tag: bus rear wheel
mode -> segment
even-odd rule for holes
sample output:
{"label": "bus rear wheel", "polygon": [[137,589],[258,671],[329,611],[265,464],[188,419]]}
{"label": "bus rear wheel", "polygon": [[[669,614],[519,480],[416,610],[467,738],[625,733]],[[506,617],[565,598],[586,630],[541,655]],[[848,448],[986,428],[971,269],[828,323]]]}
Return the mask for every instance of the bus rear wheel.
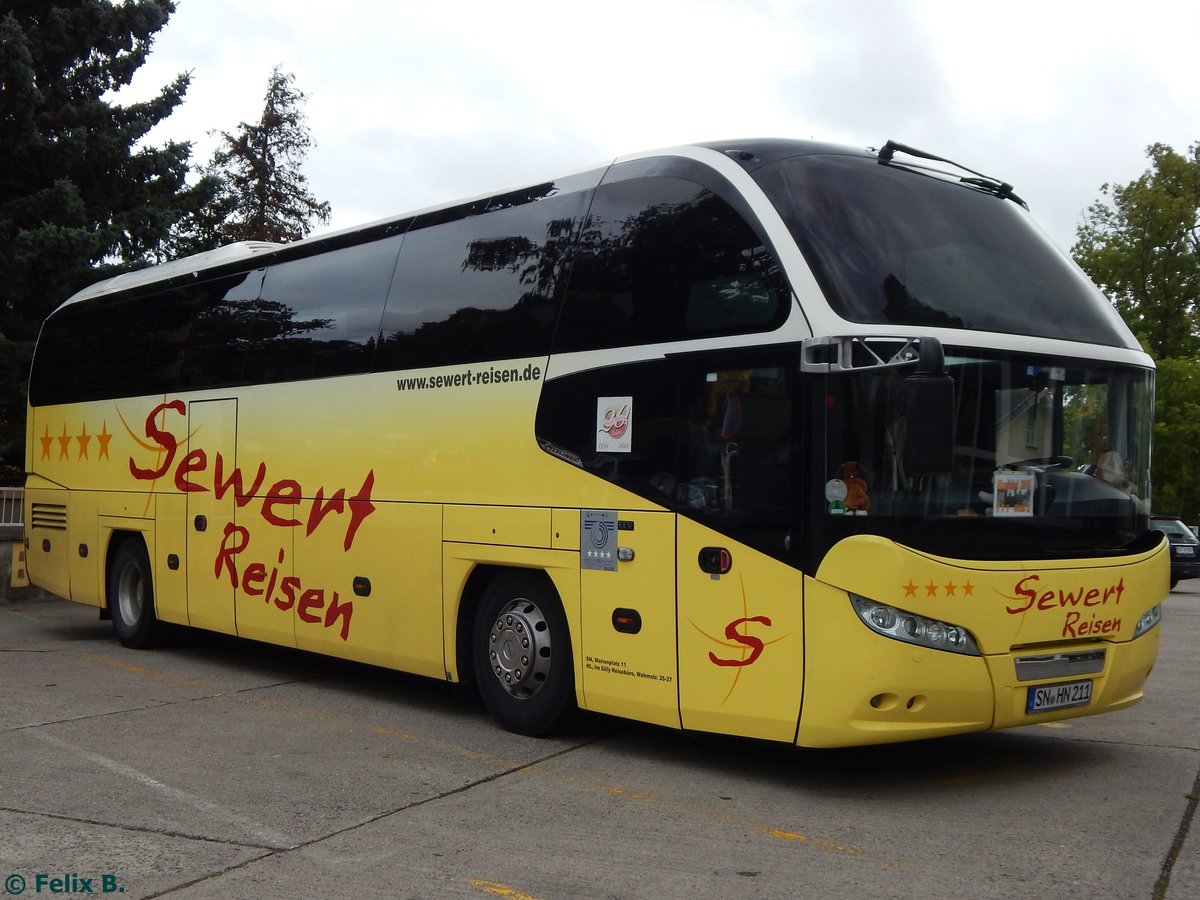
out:
{"label": "bus rear wheel", "polygon": [[564,613],[555,593],[542,577],[519,572],[505,572],[497,576],[484,591],[476,616],[473,638],[473,655],[480,694],[492,715],[507,730],[531,736],[545,734],[561,723],[573,706],[574,674],[569,634]]}
{"label": "bus rear wheel", "polygon": [[108,578],[108,604],[115,635],[124,646],[136,649],[152,646],[159,636],[160,626],[155,613],[152,582],[149,560],[145,547],[139,538],[130,538],[122,542],[114,554]]}

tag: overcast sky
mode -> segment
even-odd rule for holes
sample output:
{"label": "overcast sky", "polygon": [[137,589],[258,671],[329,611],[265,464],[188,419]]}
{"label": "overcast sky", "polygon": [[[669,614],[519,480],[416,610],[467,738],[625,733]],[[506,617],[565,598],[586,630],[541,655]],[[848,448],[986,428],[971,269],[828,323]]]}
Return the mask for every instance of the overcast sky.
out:
{"label": "overcast sky", "polygon": [[270,71],[278,63],[308,96],[306,112],[315,147],[303,168],[315,197],[332,203],[334,229],[568,172],[626,153],[709,139],[791,137],[877,147],[889,138],[936,153],[1012,183],[1057,244],[1068,250],[1086,207],[1100,196],[1101,184],[1130,182],[1148,168],[1145,147],[1159,141],[1182,151],[1200,138],[1200,5],[1191,0],[1046,0],[979,3],[968,0],[604,0],[176,0],[177,9],[121,103],[155,92],[182,71],[193,77],[185,102],[150,138],[194,141],[196,162],[206,162],[215,144],[208,132],[258,120]]}

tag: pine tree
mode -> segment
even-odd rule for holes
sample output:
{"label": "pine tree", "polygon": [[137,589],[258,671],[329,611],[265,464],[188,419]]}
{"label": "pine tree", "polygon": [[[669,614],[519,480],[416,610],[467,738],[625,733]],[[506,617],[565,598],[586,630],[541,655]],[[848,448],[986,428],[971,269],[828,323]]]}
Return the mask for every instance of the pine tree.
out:
{"label": "pine tree", "polygon": [[312,146],[303,109],[307,95],[295,88],[294,75],[282,73],[279,66],[275,66],[270,77],[261,119],[255,124],[240,123],[236,133],[220,132],[222,143],[204,173],[223,179],[223,190],[210,211],[207,222],[223,242],[244,241],[290,242],[305,237],[317,223],[328,223],[330,216],[330,203],[317,201],[309,191],[307,179],[299,169]]}
{"label": "pine tree", "polygon": [[150,52],[154,36],[174,12],[173,0],[130,0],[119,5],[100,0],[8,0],[0,25],[0,144],[6,153],[0,181],[0,331],[12,339],[32,339],[45,315],[70,293],[117,267],[132,268],[146,263],[184,212],[205,200],[185,185],[191,145],[171,141],[160,147],[139,146],[146,134],[181,104],[190,79],[182,74],[148,101],[122,106],[110,102],[111,93],[127,86]]}
{"label": "pine tree", "polygon": [[[7,357],[26,361],[43,318],[74,290],[118,270],[141,266],[158,253],[171,228],[187,211],[203,205],[211,183],[192,189],[186,185],[191,145],[171,141],[157,148],[141,144],[148,132],[181,104],[190,79],[182,74],[149,100],[124,106],[113,102],[113,93],[129,85],[176,6],[171,0],[6,0],[0,8],[0,182],[0,332]],[[23,453],[24,367],[20,379],[0,384],[0,481],[5,467],[18,468]]]}

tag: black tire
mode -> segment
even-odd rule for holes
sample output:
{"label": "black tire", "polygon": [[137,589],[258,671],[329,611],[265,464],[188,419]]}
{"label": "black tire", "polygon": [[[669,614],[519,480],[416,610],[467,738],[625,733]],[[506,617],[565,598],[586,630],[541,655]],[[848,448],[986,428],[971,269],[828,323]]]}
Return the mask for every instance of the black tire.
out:
{"label": "black tire", "polygon": [[1170,580],[1169,588],[1172,592],[1177,586],[1180,579],[1172,577]]}
{"label": "black tire", "polygon": [[150,647],[157,641],[161,629],[155,613],[151,570],[145,546],[140,539],[132,538],[123,541],[114,554],[108,576],[108,607],[115,634],[124,646],[137,649]]}
{"label": "black tire", "polygon": [[560,601],[543,576],[511,570],[497,575],[484,591],[476,616],[472,643],[475,674],[480,695],[494,718],[508,731],[531,736],[544,735],[562,723],[574,707],[574,669],[569,633]]}

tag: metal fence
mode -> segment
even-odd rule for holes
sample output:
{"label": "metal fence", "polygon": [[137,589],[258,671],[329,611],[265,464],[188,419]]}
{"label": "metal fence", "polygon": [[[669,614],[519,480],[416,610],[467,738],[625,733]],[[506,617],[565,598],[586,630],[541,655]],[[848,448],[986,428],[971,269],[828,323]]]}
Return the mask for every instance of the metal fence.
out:
{"label": "metal fence", "polygon": [[23,525],[23,488],[15,487],[0,487],[0,530],[20,530]]}

